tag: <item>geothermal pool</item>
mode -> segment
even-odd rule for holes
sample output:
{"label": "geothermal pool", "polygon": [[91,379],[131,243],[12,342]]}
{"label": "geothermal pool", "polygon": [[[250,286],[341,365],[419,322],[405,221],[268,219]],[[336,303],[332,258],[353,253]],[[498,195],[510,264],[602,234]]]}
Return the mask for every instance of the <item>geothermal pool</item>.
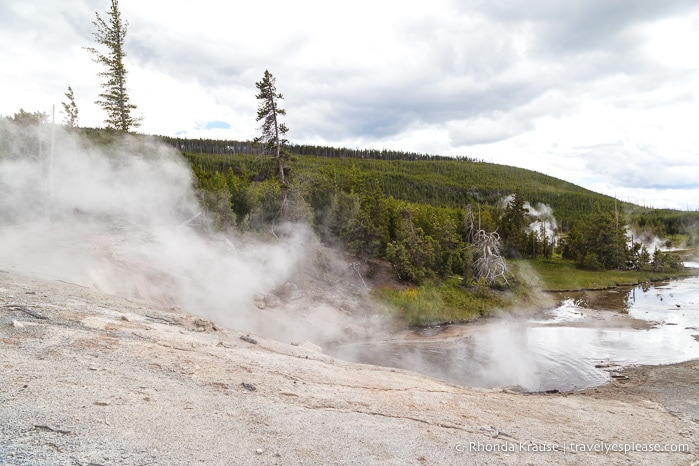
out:
{"label": "geothermal pool", "polygon": [[387,341],[369,341],[344,345],[329,351],[335,356],[359,362],[413,370],[459,385],[484,388],[507,387],[528,391],[573,390],[592,387],[605,383],[623,366],[670,364],[699,358],[699,276],[666,282],[592,292],[556,293],[559,306],[525,317],[500,317],[477,323],[424,330]]}

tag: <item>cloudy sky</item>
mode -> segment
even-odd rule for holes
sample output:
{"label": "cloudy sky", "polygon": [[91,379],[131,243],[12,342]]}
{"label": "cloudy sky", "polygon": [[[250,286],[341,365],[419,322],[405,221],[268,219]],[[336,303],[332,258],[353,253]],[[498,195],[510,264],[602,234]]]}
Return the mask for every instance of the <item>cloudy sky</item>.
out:
{"label": "cloudy sky", "polygon": [[[388,0],[321,1],[119,0],[120,11],[129,24],[126,41],[128,85],[145,133],[189,137],[249,139],[257,135],[255,85],[267,68],[276,77],[278,90],[283,93],[291,142],[358,148],[383,148],[443,155],[466,155],[487,161],[532,169],[641,205],[699,210],[699,102],[699,4],[694,0],[432,0],[428,2]],[[20,109],[49,112],[55,103],[58,121],[68,85],[73,88],[80,113],[80,126],[101,126],[104,115],[94,103],[100,91],[99,67],[83,47],[95,45],[92,36],[95,12],[106,18],[110,0],[1,0],[0,5],[0,115],[10,116]]]}

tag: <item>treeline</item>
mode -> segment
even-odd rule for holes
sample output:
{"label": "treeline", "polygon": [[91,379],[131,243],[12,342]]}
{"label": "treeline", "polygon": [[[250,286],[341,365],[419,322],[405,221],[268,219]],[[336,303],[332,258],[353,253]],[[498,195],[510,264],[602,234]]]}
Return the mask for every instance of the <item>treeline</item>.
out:
{"label": "treeline", "polygon": [[699,221],[699,212],[683,211],[679,211],[664,209],[660,210],[650,209],[644,209],[642,210],[635,210],[631,216],[631,222],[637,231],[645,231],[659,237],[663,237],[681,234],[690,234],[689,242],[694,243],[698,240],[692,233],[696,231]]}
{"label": "treeline", "polygon": [[[462,162],[476,162],[476,159],[464,156],[446,156],[382,149],[335,148],[335,147],[287,143],[284,148],[292,155],[304,155],[334,158],[354,158],[358,159],[415,161],[420,160],[454,160]],[[179,138],[160,136],[162,141],[184,152],[207,154],[230,154],[261,155],[265,153],[264,147],[257,145],[250,141],[203,139],[193,139]]]}
{"label": "treeline", "polygon": [[532,205],[542,203],[551,207],[560,223],[559,227],[565,231],[586,212],[599,209],[606,210],[613,209],[615,200],[611,197],[603,196],[559,179],[528,170],[502,165],[487,163],[463,163],[452,160],[429,161],[425,160],[411,162],[351,159],[324,159],[317,157],[307,157],[298,159],[298,171],[303,172],[315,172],[322,169],[330,169],[340,173],[351,169],[375,176],[385,195],[410,202],[429,204],[439,206],[461,207],[473,203],[504,207],[502,203],[505,197],[518,190]]}
{"label": "treeline", "polygon": [[[626,224],[620,222],[618,216],[608,212],[597,212],[590,216],[588,221],[574,226],[563,243],[561,250],[563,258],[574,261],[578,267],[586,270],[629,269],[644,271],[665,272],[675,272],[682,268],[682,262],[679,256],[670,252],[662,251],[656,247],[651,251],[644,245],[639,242],[630,242],[627,236]],[[696,230],[696,216],[692,228]]]}

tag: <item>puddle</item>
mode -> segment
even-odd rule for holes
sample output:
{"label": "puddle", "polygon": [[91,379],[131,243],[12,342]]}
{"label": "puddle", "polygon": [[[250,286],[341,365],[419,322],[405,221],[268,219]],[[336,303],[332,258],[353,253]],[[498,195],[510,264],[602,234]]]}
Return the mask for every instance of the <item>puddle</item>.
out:
{"label": "puddle", "polygon": [[[484,323],[452,327],[448,333],[462,336],[441,339],[434,331],[424,332],[423,337],[409,338],[394,341],[366,342],[344,345],[332,350],[334,356],[355,361],[412,370],[463,386],[487,388],[508,387],[529,391],[572,390],[593,387],[607,382],[616,369],[630,365],[670,364],[699,358],[699,296],[699,278],[694,277],[660,284],[591,292],[561,293],[560,306],[540,313],[530,319],[493,319]],[[651,322],[650,329],[637,329],[632,327],[633,318]]]}

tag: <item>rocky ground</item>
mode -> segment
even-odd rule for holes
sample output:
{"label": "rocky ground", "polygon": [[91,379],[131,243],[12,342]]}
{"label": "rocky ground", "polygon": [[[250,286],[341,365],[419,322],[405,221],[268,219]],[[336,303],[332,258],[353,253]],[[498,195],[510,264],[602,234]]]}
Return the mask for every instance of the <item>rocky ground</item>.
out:
{"label": "rocky ground", "polygon": [[92,289],[46,277],[29,276],[11,270],[0,272],[0,464],[14,465],[43,464],[397,464],[699,464],[698,362],[663,367],[630,369],[609,385],[581,392],[533,395],[496,390],[465,389],[407,371],[344,362],[325,355],[310,343],[289,344],[230,329],[175,309],[96,292]]}

